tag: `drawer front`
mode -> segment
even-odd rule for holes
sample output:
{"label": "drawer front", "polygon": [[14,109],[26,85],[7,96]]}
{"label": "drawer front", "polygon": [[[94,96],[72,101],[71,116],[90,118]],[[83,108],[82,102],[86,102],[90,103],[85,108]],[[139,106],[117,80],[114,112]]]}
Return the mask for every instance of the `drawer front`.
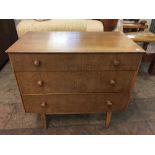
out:
{"label": "drawer front", "polygon": [[23,94],[37,94],[58,93],[68,93],[87,92],[118,92],[127,91],[129,88],[132,79],[135,73],[134,71],[105,71],[103,72],[17,72],[16,75],[20,88]]}
{"label": "drawer front", "polygon": [[140,62],[141,58],[141,54],[132,53],[120,54],[97,54],[93,53],[95,54],[9,54],[12,63],[15,71],[93,71],[114,70],[136,70]]}
{"label": "drawer front", "polygon": [[98,93],[94,94],[88,93],[90,94],[62,94],[42,95],[23,95],[23,101],[26,113],[27,112],[41,113],[52,114],[63,114],[68,113],[66,114],[73,113],[93,113],[97,112],[116,111],[120,111],[124,109],[128,103],[128,95],[125,93]]}

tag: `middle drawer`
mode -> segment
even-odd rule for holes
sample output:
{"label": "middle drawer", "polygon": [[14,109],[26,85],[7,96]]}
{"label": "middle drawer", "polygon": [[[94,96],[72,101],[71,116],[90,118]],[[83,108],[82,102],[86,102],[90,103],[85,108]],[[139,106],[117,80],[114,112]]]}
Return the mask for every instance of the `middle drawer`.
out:
{"label": "middle drawer", "polygon": [[58,93],[76,93],[81,92],[79,93],[86,92],[115,92],[126,91],[129,89],[130,83],[135,73],[134,71],[107,71],[103,72],[16,72],[16,77],[19,85],[22,92],[22,94],[37,94]]}

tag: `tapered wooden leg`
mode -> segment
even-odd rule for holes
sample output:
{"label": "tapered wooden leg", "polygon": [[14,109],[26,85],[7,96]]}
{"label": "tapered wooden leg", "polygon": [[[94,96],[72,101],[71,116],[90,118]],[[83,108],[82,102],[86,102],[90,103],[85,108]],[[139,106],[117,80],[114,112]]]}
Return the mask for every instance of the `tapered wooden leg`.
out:
{"label": "tapered wooden leg", "polygon": [[147,50],[147,48],[149,44],[149,42],[144,42],[143,45],[143,49],[146,50]]}
{"label": "tapered wooden leg", "polygon": [[41,128],[47,129],[47,125],[46,114],[40,114],[41,122]]}
{"label": "tapered wooden leg", "polygon": [[148,70],[149,74],[155,75],[155,54],[153,58],[153,59],[150,65]]}
{"label": "tapered wooden leg", "polygon": [[112,112],[107,112],[106,115],[105,127],[108,128],[110,124],[112,115]]}

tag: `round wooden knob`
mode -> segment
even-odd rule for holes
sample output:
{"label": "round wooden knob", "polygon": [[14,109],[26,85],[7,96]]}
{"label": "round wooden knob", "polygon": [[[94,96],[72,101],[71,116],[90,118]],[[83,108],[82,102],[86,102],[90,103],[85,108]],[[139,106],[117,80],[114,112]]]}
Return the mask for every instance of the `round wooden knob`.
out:
{"label": "round wooden knob", "polygon": [[38,80],[37,82],[38,86],[43,86],[43,81],[42,80]]}
{"label": "round wooden knob", "polygon": [[114,66],[119,66],[120,64],[121,63],[117,60],[114,60],[113,62]]}
{"label": "round wooden knob", "polygon": [[109,80],[111,81],[109,82],[111,86],[115,86],[116,84],[117,83],[113,80]]}
{"label": "round wooden knob", "polygon": [[113,106],[112,105],[112,102],[109,100],[106,101],[106,102],[109,107]]}
{"label": "round wooden knob", "polygon": [[34,66],[38,67],[40,65],[40,61],[38,60],[34,60]]}
{"label": "round wooden knob", "polygon": [[45,108],[47,104],[44,100],[43,102],[40,103],[42,104],[40,104],[42,108]]}

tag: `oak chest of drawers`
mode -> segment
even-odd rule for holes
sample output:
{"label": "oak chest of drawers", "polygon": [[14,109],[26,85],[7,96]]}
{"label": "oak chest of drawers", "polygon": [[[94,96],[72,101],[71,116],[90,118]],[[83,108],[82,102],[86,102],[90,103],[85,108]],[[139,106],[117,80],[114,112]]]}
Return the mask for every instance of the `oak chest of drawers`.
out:
{"label": "oak chest of drawers", "polygon": [[7,50],[15,74],[22,99],[25,112],[40,113],[45,128],[46,124],[46,114],[66,114],[89,113],[99,113],[106,112],[106,127],[109,127],[111,116],[113,111],[122,111],[127,108],[131,92],[141,60],[142,55],[144,51],[132,41],[126,37],[123,33],[117,32],[45,32],[43,33],[35,32],[28,33],[20,39]]}

